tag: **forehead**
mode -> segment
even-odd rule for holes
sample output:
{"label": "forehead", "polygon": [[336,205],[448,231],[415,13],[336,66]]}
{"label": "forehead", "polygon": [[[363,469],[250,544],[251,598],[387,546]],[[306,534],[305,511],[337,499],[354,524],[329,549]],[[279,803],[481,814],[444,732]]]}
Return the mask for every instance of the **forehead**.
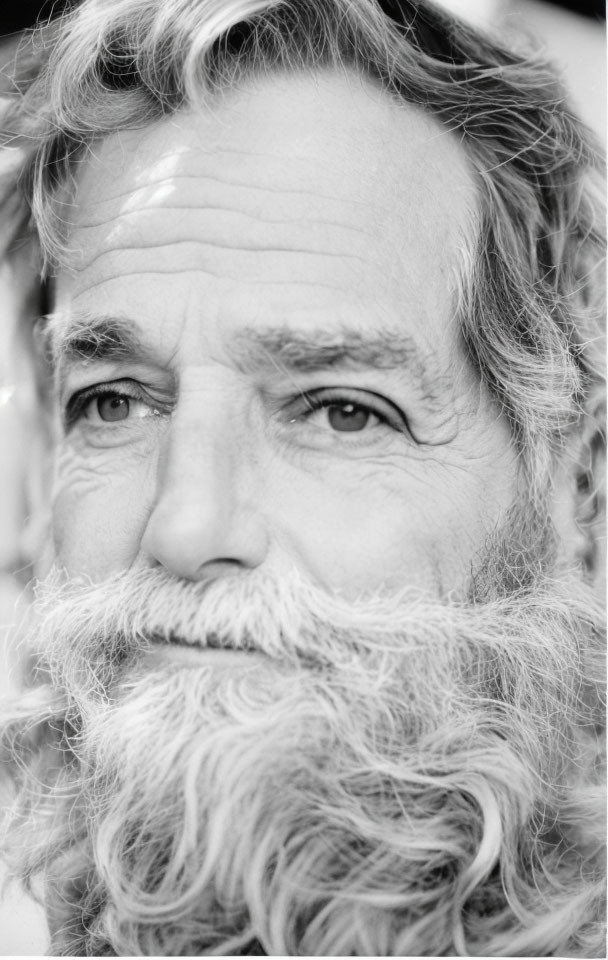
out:
{"label": "forehead", "polygon": [[[71,236],[72,268],[58,275],[58,293],[91,314],[99,298],[131,297],[136,284],[139,298],[151,296],[143,311],[148,318],[162,301],[163,313],[195,290],[209,308],[219,299],[228,314],[247,312],[253,301],[281,314],[327,310],[366,315],[370,303],[404,301],[422,327],[426,317],[450,314],[449,293],[465,236],[475,229],[475,190],[467,159],[455,137],[416,107],[395,102],[376,85],[357,76],[329,72],[313,75],[276,75],[256,79],[196,110],[183,111],[140,130],[123,131],[95,144],[80,171]],[[171,272],[171,286],[161,279]]]}
{"label": "forehead", "polygon": [[124,179],[124,185],[137,185],[146,172],[162,169],[168,156],[184,155],[193,150],[199,160],[206,154],[233,152],[280,162],[281,168],[288,175],[291,163],[308,162],[318,184],[340,171],[340,193],[348,196],[356,181],[365,196],[374,188],[403,188],[411,177],[413,185],[433,185],[434,189],[456,191],[449,203],[455,202],[454,214],[459,215],[457,195],[471,185],[466,155],[457,138],[420,107],[395,99],[377,83],[351,72],[338,74],[329,70],[319,73],[278,73],[263,77],[252,77],[235,89],[222,92],[198,106],[182,110],[142,128],[122,130],[98,143],[88,156],[79,184],[86,190],[91,180],[111,193],[116,175]]}

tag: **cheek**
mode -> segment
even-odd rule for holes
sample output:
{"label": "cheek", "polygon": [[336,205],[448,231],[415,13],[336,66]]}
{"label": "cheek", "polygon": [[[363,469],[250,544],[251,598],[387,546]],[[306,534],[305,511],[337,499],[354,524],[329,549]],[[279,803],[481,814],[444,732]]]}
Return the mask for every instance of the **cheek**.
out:
{"label": "cheek", "polygon": [[337,589],[348,598],[383,587],[398,588],[411,585],[427,588],[436,593],[441,587],[446,556],[442,546],[442,532],[446,521],[440,500],[427,485],[401,475],[381,476],[372,471],[357,471],[351,482],[333,484],[300,477],[285,486],[273,499],[281,530],[280,536],[288,538],[287,550],[298,555],[298,560],[318,584],[328,589]]}
{"label": "cheek", "polygon": [[466,477],[462,471],[426,464],[427,469],[356,470],[350,480],[333,483],[300,476],[273,497],[274,509],[281,501],[282,533],[289,538],[289,551],[295,552],[311,577],[324,588],[339,590],[347,599],[383,588],[396,589],[410,586],[427,590],[439,598],[451,591],[463,596],[469,584],[472,568],[494,523],[486,514],[487,501],[475,477]]}
{"label": "cheek", "polygon": [[103,579],[112,573],[130,566],[136,557],[152,502],[154,467],[144,461],[119,464],[120,468],[108,452],[100,453],[86,461],[72,452],[64,450],[57,458],[54,483],[52,533],[56,561],[73,575],[84,574],[95,580]]}

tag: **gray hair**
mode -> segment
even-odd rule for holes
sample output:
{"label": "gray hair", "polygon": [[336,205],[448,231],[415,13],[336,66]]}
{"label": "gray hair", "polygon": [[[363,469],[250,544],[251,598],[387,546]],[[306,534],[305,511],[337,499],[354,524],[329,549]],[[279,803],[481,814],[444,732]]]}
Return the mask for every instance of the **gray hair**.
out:
{"label": "gray hair", "polygon": [[65,252],[65,213],[74,194],[76,169],[93,141],[123,128],[138,127],[192,104],[200,104],[250,74],[283,69],[353,68],[379,82],[393,98],[420,106],[458,136],[477,176],[480,204],[480,229],[463,255],[459,310],[461,331],[474,362],[509,418],[532,482],[548,481],[550,460],[601,381],[602,217],[594,184],[601,168],[599,152],[581,122],[570,112],[563,90],[553,71],[536,55],[518,55],[421,0],[107,0],[85,0],[73,12],[39,34],[36,69],[26,62],[6,124],[9,135],[29,144],[23,187],[47,270],[52,270]]}

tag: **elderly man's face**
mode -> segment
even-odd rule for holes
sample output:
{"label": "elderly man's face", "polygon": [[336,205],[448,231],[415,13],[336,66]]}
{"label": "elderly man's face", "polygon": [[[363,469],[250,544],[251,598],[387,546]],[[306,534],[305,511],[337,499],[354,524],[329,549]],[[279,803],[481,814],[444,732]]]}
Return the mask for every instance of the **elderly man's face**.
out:
{"label": "elderly man's face", "polygon": [[[181,579],[206,580],[259,568],[275,575],[295,566],[308,580],[348,597],[383,586],[420,585],[439,595],[464,592],[485,545],[515,498],[515,459],[507,426],[466,358],[456,324],[457,277],[465,262],[462,252],[475,229],[475,190],[465,157],[454,138],[414,109],[396,105],[367,82],[326,75],[261,80],[199,112],[181,113],[140,131],[118,134],[97,145],[83,167],[71,236],[74,269],[61,272],[57,285],[61,335],[68,340],[61,371],[65,431],[58,455],[54,504],[54,538],[57,560],[73,574],[88,574],[96,581],[135,564],[162,566]],[[97,331],[97,341],[83,333],[83,319]]]}

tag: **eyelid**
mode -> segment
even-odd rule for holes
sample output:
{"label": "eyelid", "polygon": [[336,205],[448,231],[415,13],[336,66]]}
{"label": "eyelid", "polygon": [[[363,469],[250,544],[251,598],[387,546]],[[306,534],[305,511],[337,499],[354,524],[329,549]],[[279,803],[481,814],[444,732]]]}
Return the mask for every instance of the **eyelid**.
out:
{"label": "eyelid", "polygon": [[161,401],[151,396],[149,392],[138,382],[127,378],[117,380],[107,381],[95,384],[77,391],[70,397],[65,405],[63,416],[65,429],[69,430],[83,414],[88,404],[97,397],[109,394],[124,395],[135,401],[139,401],[155,408],[167,409],[169,405],[166,401]]}

